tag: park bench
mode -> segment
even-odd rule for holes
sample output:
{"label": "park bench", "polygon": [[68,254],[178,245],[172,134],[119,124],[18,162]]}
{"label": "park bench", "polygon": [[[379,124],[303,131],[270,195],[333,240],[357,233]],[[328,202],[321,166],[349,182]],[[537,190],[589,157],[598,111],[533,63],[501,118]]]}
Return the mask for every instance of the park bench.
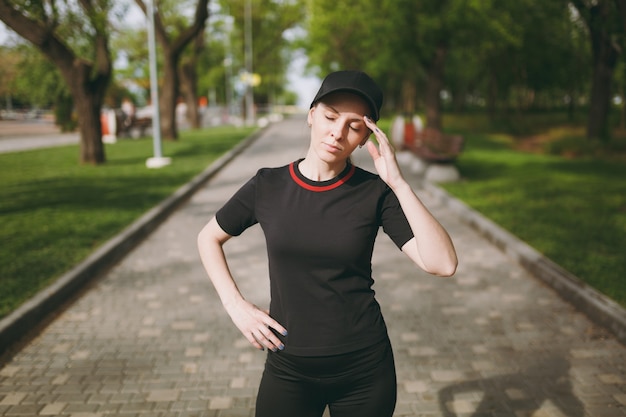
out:
{"label": "park bench", "polygon": [[410,132],[406,136],[403,145],[404,150],[408,150],[426,162],[437,163],[446,163],[453,162],[461,152],[463,148],[464,140],[463,136],[457,135],[448,135],[436,129],[430,128],[426,128],[420,131],[414,131],[412,138]]}

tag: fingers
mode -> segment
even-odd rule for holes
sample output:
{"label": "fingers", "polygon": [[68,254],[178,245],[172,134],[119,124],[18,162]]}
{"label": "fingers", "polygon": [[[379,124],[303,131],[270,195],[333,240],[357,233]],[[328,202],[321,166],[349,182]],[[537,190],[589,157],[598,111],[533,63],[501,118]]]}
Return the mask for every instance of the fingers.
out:
{"label": "fingers", "polygon": [[248,338],[253,345],[259,349],[263,350],[266,348],[271,350],[275,352],[284,349],[284,345],[272,330],[270,327],[265,326],[261,326],[251,333],[251,337]]}
{"label": "fingers", "polygon": [[375,162],[376,160],[377,159],[381,157],[381,156],[376,146],[372,141],[368,141],[366,144],[367,149],[370,155]]}
{"label": "fingers", "polygon": [[269,316],[267,312],[261,310],[254,305],[246,302],[236,313],[231,316],[236,325],[251,344],[258,349],[263,350],[266,348],[275,351],[284,349],[284,345],[278,337],[277,333],[287,336],[287,330],[281,325]]}
{"label": "fingers", "polygon": [[381,179],[393,189],[399,185],[403,184],[404,180],[395,155],[395,151],[387,136],[369,117],[365,116],[364,119],[366,125],[374,134],[378,143],[378,148],[374,143],[368,142],[368,150],[375,164],[376,169]]}
{"label": "fingers", "polygon": [[394,149],[385,133],[380,129],[378,127],[373,120],[366,116],[364,116],[364,120],[367,126],[374,134],[376,138],[379,145],[381,154],[392,153],[394,152]]}

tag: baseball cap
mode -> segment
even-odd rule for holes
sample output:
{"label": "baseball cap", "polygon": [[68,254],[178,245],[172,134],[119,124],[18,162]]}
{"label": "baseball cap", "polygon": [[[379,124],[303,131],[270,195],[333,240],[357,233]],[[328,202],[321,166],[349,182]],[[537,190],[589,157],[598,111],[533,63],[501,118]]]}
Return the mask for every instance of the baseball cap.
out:
{"label": "baseball cap", "polygon": [[382,91],[375,81],[365,73],[361,71],[336,71],[327,75],[311,104],[311,108],[324,97],[335,92],[342,91],[354,93],[364,98],[369,105],[372,111],[371,118],[375,121],[379,120],[380,110],[383,100],[383,95]]}

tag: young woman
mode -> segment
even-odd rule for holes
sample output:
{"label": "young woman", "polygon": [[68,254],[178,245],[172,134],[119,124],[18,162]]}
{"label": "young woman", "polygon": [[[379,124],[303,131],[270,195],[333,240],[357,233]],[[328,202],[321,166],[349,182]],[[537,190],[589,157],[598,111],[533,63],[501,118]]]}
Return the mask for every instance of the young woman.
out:
{"label": "young woman", "polygon": [[[367,74],[356,71],[340,71],[327,75],[306,116],[311,130],[310,148],[304,158],[282,167],[261,169],[220,209],[198,235],[198,244],[203,264],[226,310],[234,323],[251,344],[259,349],[268,348],[268,355],[257,398],[256,417],[320,417],[327,405],[333,417],[383,417],[392,415],[396,400],[396,377],[393,356],[381,310],[374,296],[371,260],[375,238],[380,227],[417,266],[434,275],[452,276],[457,266],[456,253],[449,235],[425,207],[402,176],[388,138],[376,125],[383,99],[381,90]],[[268,313],[248,302],[239,291],[229,270],[223,248],[225,242],[258,222],[265,233],[269,262],[271,301]],[[378,176],[351,165],[350,154],[360,146],[366,146],[374,162]],[[379,146],[368,140],[372,132]]]}

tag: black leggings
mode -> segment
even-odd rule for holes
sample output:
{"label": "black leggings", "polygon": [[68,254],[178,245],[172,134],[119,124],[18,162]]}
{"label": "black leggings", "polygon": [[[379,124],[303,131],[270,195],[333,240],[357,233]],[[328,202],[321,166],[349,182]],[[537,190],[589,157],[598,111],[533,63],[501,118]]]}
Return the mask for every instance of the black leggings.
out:
{"label": "black leggings", "polygon": [[256,406],[256,417],[321,417],[327,404],[332,417],[391,417],[395,408],[397,392],[395,366],[389,339],[379,344],[356,352],[340,355],[320,357],[300,357],[286,354],[269,352],[259,389]]}

